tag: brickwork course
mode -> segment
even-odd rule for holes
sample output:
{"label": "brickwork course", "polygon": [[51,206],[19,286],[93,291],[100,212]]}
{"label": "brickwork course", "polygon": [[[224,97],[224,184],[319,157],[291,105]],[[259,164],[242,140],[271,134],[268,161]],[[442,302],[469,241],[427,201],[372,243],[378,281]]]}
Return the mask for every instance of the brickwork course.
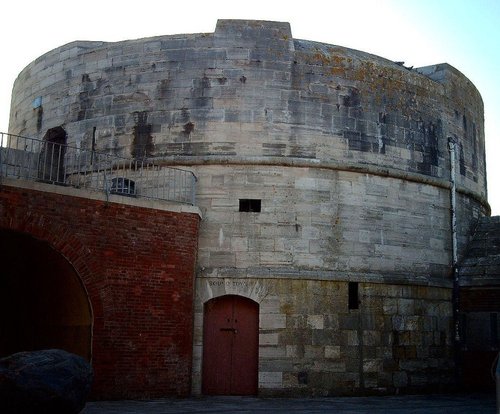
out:
{"label": "brickwork course", "polygon": [[[87,337],[79,332],[84,328],[82,318],[75,320],[53,320],[41,325],[44,330],[49,330],[51,326],[68,333],[69,338],[57,338],[57,344],[66,343],[71,346],[75,335],[80,335],[79,346],[70,350],[91,358],[94,371],[93,398],[131,398],[189,394],[192,351],[192,301],[199,215],[173,212],[90,199],[80,196],[57,194],[47,190],[48,185],[37,184],[43,190],[6,185],[5,181],[0,188],[0,229],[14,232],[2,237],[2,245],[4,276],[2,280],[2,310],[4,314],[21,313],[17,309],[31,306],[29,302],[48,296],[47,302],[38,310],[41,318],[53,316],[50,301],[59,300],[65,304],[65,296],[75,296],[82,288],[91,305],[91,345],[81,343]],[[36,284],[27,277],[17,289],[5,276],[17,273],[22,275],[22,260],[27,263],[31,252],[13,252],[9,247],[20,235],[47,245],[46,252],[31,270],[35,278],[47,279],[48,289],[53,289],[60,293],[47,292],[44,282],[34,296],[30,296],[30,284]],[[1,350],[6,346],[10,335],[17,336],[20,331],[31,331],[31,326],[15,326],[8,330],[8,319],[20,324],[18,317],[1,319],[4,332]],[[64,269],[63,278],[49,285],[50,274],[57,272],[62,263],[68,263],[77,276]],[[83,285],[70,290],[64,278],[78,277]],[[36,244],[27,244],[22,237],[17,249],[33,246],[41,252],[41,247]],[[17,254],[15,263],[6,256]],[[50,267],[45,271],[42,264],[48,261]],[[63,305],[62,313],[70,313]],[[54,250],[59,257],[51,258]],[[36,332],[42,337],[48,333]],[[49,341],[46,346],[54,347]]]}
{"label": "brickwork course", "polygon": [[446,63],[416,69],[353,49],[293,38],[289,23],[257,21],[219,20],[214,33],[165,36],[112,43],[77,41],[50,51],[23,69],[14,85],[9,132],[42,138],[48,129],[63,126],[71,145],[90,149],[94,136],[96,149],[138,159],[147,158],[166,166],[182,166],[198,176],[196,203],[203,215],[199,232],[193,314],[191,394],[201,394],[203,377],[204,306],[221,296],[234,295],[252,299],[259,305],[258,390],[259,395],[333,395],[445,389],[453,383],[452,242],[450,208],[450,139],[456,145],[457,219],[458,254],[461,259],[478,218],[489,215],[486,186],[483,103],[479,92],[463,74]]}

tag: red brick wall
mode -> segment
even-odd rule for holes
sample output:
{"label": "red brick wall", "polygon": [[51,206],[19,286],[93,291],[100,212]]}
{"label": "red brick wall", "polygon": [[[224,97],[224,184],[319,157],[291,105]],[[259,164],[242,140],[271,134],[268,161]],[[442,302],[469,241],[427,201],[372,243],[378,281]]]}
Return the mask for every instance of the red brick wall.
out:
{"label": "red brick wall", "polygon": [[91,302],[93,313],[93,365],[95,374],[93,398],[142,398],[175,395],[189,395],[191,373],[194,270],[197,250],[199,215],[190,213],[177,213],[4,186],[0,186],[0,227],[25,233],[48,242],[70,262],[82,280]]}

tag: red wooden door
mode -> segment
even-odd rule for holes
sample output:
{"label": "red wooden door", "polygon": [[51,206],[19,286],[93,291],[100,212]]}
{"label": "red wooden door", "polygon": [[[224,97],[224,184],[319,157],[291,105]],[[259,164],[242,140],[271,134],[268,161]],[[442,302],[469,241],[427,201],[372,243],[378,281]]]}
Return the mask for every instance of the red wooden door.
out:
{"label": "red wooden door", "polygon": [[258,333],[259,305],[250,299],[233,295],[228,295],[210,300],[205,304],[204,311],[203,371],[202,376],[202,392],[207,395],[257,395],[258,357]]}

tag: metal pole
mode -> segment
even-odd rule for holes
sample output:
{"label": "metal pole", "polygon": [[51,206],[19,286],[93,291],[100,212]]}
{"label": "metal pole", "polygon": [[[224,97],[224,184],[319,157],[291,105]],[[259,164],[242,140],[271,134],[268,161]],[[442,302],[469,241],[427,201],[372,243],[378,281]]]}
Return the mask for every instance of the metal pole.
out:
{"label": "metal pole", "polygon": [[106,170],[106,166],[104,166],[103,171],[103,172],[104,190],[106,198],[106,202],[109,202],[109,193],[110,191],[107,179]]}
{"label": "metal pole", "polygon": [[459,308],[459,295],[460,291],[459,280],[459,272],[457,266],[458,257],[457,252],[457,230],[456,207],[456,170],[455,166],[456,162],[456,144],[451,136],[448,140],[448,144],[450,156],[450,181],[451,185],[450,192],[450,207],[451,225],[452,247],[452,263],[453,285],[452,305],[453,307],[454,334],[454,355],[456,383],[459,384],[460,380],[460,360],[459,356],[460,350],[460,331]]}
{"label": "metal pole", "polygon": [[194,207],[195,204],[196,188],[196,177],[192,172],[191,175],[191,203]]}
{"label": "metal pole", "polygon": [[452,241],[452,263],[455,268],[457,261],[457,249],[456,210],[456,183],[455,174],[456,176],[455,167],[455,156],[456,152],[455,147],[455,143],[452,138],[449,138],[450,165],[450,173],[451,191],[450,195],[451,205],[451,219]]}

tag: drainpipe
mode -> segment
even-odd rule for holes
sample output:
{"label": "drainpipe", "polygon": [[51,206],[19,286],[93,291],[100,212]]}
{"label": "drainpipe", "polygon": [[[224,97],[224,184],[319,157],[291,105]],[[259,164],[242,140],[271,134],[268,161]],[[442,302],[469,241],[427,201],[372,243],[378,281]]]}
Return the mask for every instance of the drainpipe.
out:
{"label": "drainpipe", "polygon": [[455,169],[456,159],[456,144],[452,137],[448,137],[448,144],[450,155],[450,182],[451,186],[450,191],[450,208],[451,222],[452,244],[452,264],[453,286],[452,302],[453,310],[454,332],[454,355],[456,383],[459,384],[460,376],[459,362],[460,342],[459,308],[459,272],[457,266],[458,257],[457,256],[457,231],[456,208],[456,173]]}
{"label": "drainpipe", "polygon": [[[456,271],[457,257],[457,235],[456,212],[456,200],[455,161],[455,149],[456,145],[453,139],[449,137],[448,145],[449,143],[450,161],[450,176],[451,190],[450,194],[451,216],[452,245],[452,262],[453,270]],[[458,279],[456,275],[454,275],[454,282],[458,282]]]}

